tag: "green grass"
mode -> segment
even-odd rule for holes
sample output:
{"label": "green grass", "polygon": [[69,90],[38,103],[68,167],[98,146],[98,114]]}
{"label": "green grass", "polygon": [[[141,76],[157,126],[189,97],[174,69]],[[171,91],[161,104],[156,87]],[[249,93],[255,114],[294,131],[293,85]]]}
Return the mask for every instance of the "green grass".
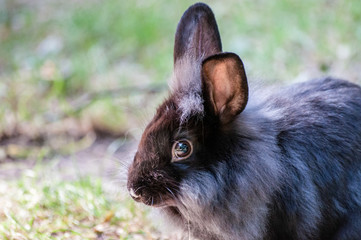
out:
{"label": "green grass", "polygon": [[106,239],[153,239],[158,238],[159,234],[152,228],[150,223],[146,220],[144,212],[129,199],[105,191],[100,179],[96,178],[86,177],[71,181],[67,181],[41,176],[33,171],[27,171],[21,179],[13,182],[8,182],[0,181],[0,200],[1,204],[0,209],[0,238],[6,240],[17,239],[94,239],[102,237]]}
{"label": "green grass", "polygon": [[[90,145],[93,140],[92,131],[111,133],[118,137],[128,135],[144,124],[154,110],[155,105],[166,95],[164,88],[172,70],[172,51],[176,26],[184,11],[193,1],[140,0],[132,1],[118,0],[96,1],[36,1],[0,0],[0,169],[4,156],[19,162],[24,159],[51,163],[57,156],[71,154]],[[224,51],[232,51],[240,55],[245,65],[250,81],[255,78],[267,84],[276,83],[286,83],[330,75],[361,83],[361,5],[358,0],[335,1],[321,0],[290,1],[286,0],[239,0],[224,1],[206,1],[214,10],[222,37]],[[0,239],[95,239],[98,234],[103,234],[105,239],[158,239],[158,235],[145,219],[145,213],[128,200],[116,197],[104,190],[104,180],[97,175],[74,180],[41,176],[36,169],[13,181],[0,181]],[[144,93],[148,87],[156,87],[157,94]],[[41,171],[47,171],[45,166]]]}

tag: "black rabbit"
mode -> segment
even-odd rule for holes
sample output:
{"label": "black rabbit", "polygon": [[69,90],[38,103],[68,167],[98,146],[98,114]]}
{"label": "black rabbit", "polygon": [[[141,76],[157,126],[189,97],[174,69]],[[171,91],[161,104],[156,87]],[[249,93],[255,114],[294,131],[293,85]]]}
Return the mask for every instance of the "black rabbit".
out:
{"label": "black rabbit", "polygon": [[272,240],[302,240],[306,239],[325,240],[361,240],[361,87],[346,81],[329,78],[296,84],[282,89],[253,92],[249,97],[247,79],[241,59],[234,53],[222,52],[220,36],[214,16],[210,8],[201,2],[189,7],[180,20],[175,37],[174,58],[174,75],[172,79],[170,96],[158,109],[153,119],[145,129],[133,162],[129,169],[127,187],[133,199],[148,205],[160,208],[168,220],[185,233],[202,240],[253,240],[257,239]]}

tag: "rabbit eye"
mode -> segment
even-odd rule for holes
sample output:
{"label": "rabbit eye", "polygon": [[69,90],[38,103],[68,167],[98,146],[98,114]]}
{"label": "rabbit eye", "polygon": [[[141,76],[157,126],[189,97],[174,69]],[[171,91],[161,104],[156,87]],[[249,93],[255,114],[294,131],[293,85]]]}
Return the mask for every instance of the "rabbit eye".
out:
{"label": "rabbit eye", "polygon": [[191,142],[185,139],[181,139],[183,140],[179,140],[174,143],[172,149],[172,157],[173,155],[172,161],[176,161],[185,159],[189,157],[192,153],[193,151],[193,147]]}

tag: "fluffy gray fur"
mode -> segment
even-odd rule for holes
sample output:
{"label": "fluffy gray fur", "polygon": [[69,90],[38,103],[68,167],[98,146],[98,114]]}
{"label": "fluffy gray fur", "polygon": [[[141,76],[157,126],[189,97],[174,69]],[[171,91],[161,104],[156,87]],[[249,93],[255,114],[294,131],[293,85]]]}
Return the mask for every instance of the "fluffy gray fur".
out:
{"label": "fluffy gray fur", "polygon": [[[336,216],[350,214],[350,206],[361,210],[361,92],[360,88],[347,82],[331,79],[323,79],[294,85],[267,96],[257,98],[258,94],[253,94],[246,109],[226,131],[236,131],[241,143],[247,147],[230,154],[219,153],[218,158],[229,157],[212,167],[212,171],[196,171],[189,174],[182,182],[177,206],[183,217],[183,228],[186,236],[188,231],[200,239],[267,239],[267,229],[270,216],[270,208],[276,199],[284,206],[289,218],[297,217],[297,225],[294,230],[294,239],[319,239],[319,228],[326,215]],[[322,196],[319,191],[329,191],[332,197]],[[181,220],[169,215],[178,226]],[[247,161],[246,165],[235,165],[240,161]],[[332,186],[338,186],[337,189],[326,189]],[[339,238],[343,239],[357,239],[355,238]],[[279,193],[281,197],[276,198]]]}
{"label": "fluffy gray fur", "polygon": [[[170,82],[170,88],[171,92],[177,99],[178,107],[180,114],[180,122],[183,123],[187,121],[190,116],[198,115],[202,115],[204,110],[203,108],[203,104],[201,80],[201,60],[196,58],[186,53],[184,57],[175,63],[173,75]],[[194,66],[190,69],[189,66]]]}

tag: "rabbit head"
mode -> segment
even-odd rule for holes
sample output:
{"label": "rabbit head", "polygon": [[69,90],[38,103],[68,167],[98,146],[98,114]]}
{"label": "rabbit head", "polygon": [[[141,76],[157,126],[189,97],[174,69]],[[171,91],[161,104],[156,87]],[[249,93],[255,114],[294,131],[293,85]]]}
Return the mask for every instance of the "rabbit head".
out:
{"label": "rabbit head", "polygon": [[174,58],[174,72],[171,84],[171,95],[158,109],[153,119],[145,129],[132,165],[129,172],[128,188],[132,197],[136,200],[149,205],[158,206],[174,204],[174,199],[179,191],[179,185],[187,172],[189,166],[205,168],[210,163],[206,156],[212,152],[205,145],[209,136],[215,135],[219,126],[228,124],[245,108],[248,97],[248,89],[246,77],[242,62],[235,53],[222,53],[221,42],[216,22],[213,14],[209,7],[203,4],[196,4],[186,11],[180,21],[175,35]]}
{"label": "rabbit head", "polygon": [[[193,232],[204,231],[213,233],[206,235],[197,235],[213,239],[219,233],[224,231],[223,227],[232,213],[232,208],[238,208],[240,200],[244,206],[243,216],[238,218],[239,221],[263,211],[254,212],[247,204],[257,205],[258,209],[263,209],[264,203],[262,196],[266,196],[264,189],[273,189],[268,185],[277,184],[274,178],[276,169],[268,160],[268,149],[263,151],[269,144],[258,143],[270,138],[262,138],[261,133],[253,131],[251,127],[245,125],[241,133],[234,127],[242,124],[237,120],[245,108],[248,100],[248,87],[246,75],[241,59],[234,53],[222,52],[221,42],[215,18],[210,8],[206,4],[198,3],[189,8],[182,17],[178,25],[175,37],[174,56],[174,71],[170,86],[170,95],[158,109],[154,117],[144,131],[133,163],[129,168],[127,188],[133,199],[148,205],[163,208],[173,220],[185,222],[193,221]],[[235,229],[242,225],[238,222],[234,222]],[[267,131],[267,122],[260,131]],[[204,219],[212,219],[206,225]],[[253,156],[254,160],[249,160]],[[224,213],[228,211],[230,215]]]}

